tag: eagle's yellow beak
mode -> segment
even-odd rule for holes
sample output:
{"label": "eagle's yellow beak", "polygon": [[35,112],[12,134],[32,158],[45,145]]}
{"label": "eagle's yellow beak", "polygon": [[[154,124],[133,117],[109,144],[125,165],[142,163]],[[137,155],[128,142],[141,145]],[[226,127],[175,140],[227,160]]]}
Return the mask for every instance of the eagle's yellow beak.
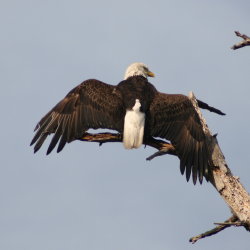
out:
{"label": "eagle's yellow beak", "polygon": [[153,72],[149,71],[148,70],[147,75],[150,77],[155,77],[155,74]]}

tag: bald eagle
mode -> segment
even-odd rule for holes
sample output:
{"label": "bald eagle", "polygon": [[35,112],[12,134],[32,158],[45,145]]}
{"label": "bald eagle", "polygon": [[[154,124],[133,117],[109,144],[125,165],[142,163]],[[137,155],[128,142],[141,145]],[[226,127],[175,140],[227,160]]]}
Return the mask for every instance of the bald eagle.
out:
{"label": "bald eagle", "polygon": [[[38,151],[49,134],[54,134],[47,150],[48,155],[58,143],[57,152],[60,152],[66,144],[78,139],[89,129],[99,129],[99,128],[115,130],[123,134],[123,144],[126,149],[138,148],[142,145],[144,140],[151,137],[159,137],[170,141],[176,149],[177,154],[180,160],[180,167],[182,175],[186,171],[186,179],[189,180],[192,173],[193,182],[196,183],[198,177],[201,184],[204,177],[209,180],[210,168],[210,157],[209,148],[205,140],[205,136],[197,113],[188,97],[180,94],[167,94],[158,92],[154,86],[148,81],[147,77],[154,77],[154,75],[144,63],[133,63],[126,69],[124,80],[115,86],[107,84],[95,79],[90,79],[83,82],[72,90],[40,120],[35,128],[36,133],[30,145],[35,144],[34,148],[34,152]],[[220,113],[220,111],[212,108],[203,102],[199,101],[201,107],[206,108],[210,107],[210,111]]]}

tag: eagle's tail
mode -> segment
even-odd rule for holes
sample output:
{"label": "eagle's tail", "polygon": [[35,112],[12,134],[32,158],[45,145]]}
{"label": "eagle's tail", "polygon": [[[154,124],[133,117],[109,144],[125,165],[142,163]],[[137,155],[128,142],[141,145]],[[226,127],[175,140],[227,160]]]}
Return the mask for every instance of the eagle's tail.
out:
{"label": "eagle's tail", "polygon": [[127,149],[137,148],[141,146],[143,142],[144,133],[145,115],[144,113],[139,110],[141,106],[140,102],[137,98],[134,106],[131,110],[127,110],[125,117],[124,123],[123,140],[124,147]]}

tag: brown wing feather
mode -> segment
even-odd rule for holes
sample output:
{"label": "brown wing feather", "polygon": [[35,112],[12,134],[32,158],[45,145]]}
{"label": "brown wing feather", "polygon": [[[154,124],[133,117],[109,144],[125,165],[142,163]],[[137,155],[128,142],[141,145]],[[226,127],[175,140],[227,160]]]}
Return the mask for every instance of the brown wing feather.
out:
{"label": "brown wing feather", "polygon": [[73,89],[50,111],[39,121],[35,129],[37,131],[31,143],[32,146],[35,142],[34,152],[38,151],[49,134],[53,133],[54,135],[49,146],[47,153],[48,154],[52,151],[59,141],[57,152],[62,150],[66,143],[80,138],[87,129],[91,128],[95,129],[102,128],[113,129],[121,132],[123,128],[123,122],[125,111],[122,102],[120,92],[113,86],[94,79],[85,81]]}
{"label": "brown wing feather", "polygon": [[186,173],[187,182],[192,174],[193,182],[196,183],[198,177],[201,184],[202,182],[203,176],[208,179],[210,170],[209,163],[209,152],[208,147],[205,141],[205,136],[198,116],[189,98],[183,95],[173,95],[158,93],[151,104],[149,114],[149,124],[150,136],[159,137],[169,140],[175,146],[178,156],[180,159],[180,169],[182,174]]}

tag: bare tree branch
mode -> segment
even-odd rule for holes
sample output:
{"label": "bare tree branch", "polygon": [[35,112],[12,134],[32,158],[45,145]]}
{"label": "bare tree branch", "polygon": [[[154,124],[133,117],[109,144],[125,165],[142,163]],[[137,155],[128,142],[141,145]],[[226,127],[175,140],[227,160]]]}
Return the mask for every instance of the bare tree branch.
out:
{"label": "bare tree branch", "polygon": [[[83,141],[93,142],[97,142],[101,145],[100,146],[104,143],[111,142],[122,142],[122,135],[118,133],[100,133],[96,134],[86,133],[78,140]],[[146,159],[150,160],[159,155],[165,154],[176,155],[176,153],[175,149],[173,145],[163,140],[157,139],[156,139],[152,137],[147,139],[147,141],[144,141],[145,146],[148,146],[153,147],[159,150],[159,151],[152,155],[156,155],[153,157],[151,156]]]}
{"label": "bare tree branch", "polygon": [[198,107],[197,102],[195,96],[191,92],[190,98],[196,110],[200,117],[207,140],[212,149],[213,175],[210,181],[230,208],[233,215],[237,217],[238,219],[246,229],[246,230],[250,231],[250,196],[243,186],[240,182],[238,177],[233,176],[225,160],[225,158],[218,144],[217,138],[211,135],[205,120],[202,115]]}
{"label": "bare tree branch", "polygon": [[[210,230],[205,232],[205,233],[200,234],[189,239],[189,242],[193,243],[193,244],[199,240],[203,238],[205,238],[213,235],[216,234],[229,227],[233,225],[231,224],[226,224],[229,223],[235,223],[238,219],[237,217],[233,215],[232,217],[231,217],[223,223],[219,223],[219,225],[214,228]],[[217,224],[216,222],[215,224]]]}
{"label": "bare tree branch", "polygon": [[240,42],[232,46],[231,49],[235,50],[243,47],[248,46],[250,45],[250,37],[249,37],[246,35],[245,34],[241,34],[239,31],[235,31],[236,36],[241,37],[243,40]]}

